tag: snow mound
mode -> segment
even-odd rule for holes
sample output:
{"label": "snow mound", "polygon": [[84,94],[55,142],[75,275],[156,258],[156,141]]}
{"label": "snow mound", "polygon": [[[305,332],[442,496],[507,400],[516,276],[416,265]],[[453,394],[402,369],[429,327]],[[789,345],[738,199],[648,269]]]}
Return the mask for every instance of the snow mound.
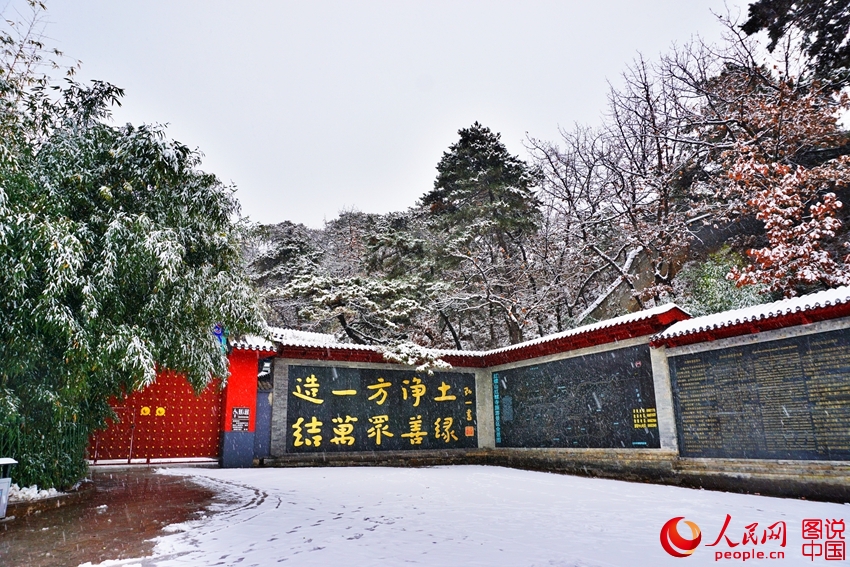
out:
{"label": "snow mound", "polygon": [[20,487],[16,484],[12,484],[9,493],[9,501],[32,501],[59,496],[65,494],[53,488],[40,490],[36,484],[29,487]]}

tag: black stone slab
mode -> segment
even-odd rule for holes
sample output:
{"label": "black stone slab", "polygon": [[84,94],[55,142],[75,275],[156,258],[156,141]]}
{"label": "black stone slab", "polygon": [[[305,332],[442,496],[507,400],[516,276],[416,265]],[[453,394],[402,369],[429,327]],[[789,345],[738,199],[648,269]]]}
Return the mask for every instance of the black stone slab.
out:
{"label": "black stone slab", "polygon": [[800,337],[770,341],[749,345],[676,356],[669,358],[681,456],[692,457],[832,460],[850,460],[850,330],[839,330]]}
{"label": "black stone slab", "polygon": [[492,373],[497,447],[560,448],[660,448],[649,345],[640,345],[551,362],[526,366]]}
{"label": "black stone slab", "polygon": [[292,365],[288,369],[289,381],[287,415],[287,453],[302,453],[452,449],[477,447],[477,422],[474,373],[435,372],[433,376],[412,371]]}

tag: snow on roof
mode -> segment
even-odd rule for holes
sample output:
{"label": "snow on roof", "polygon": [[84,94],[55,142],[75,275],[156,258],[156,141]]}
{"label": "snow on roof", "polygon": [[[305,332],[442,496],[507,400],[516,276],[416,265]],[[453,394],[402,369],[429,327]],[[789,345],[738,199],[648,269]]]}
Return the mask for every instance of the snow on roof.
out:
{"label": "snow on roof", "polygon": [[245,335],[237,340],[228,341],[231,347],[238,350],[268,351],[273,352],[277,350],[275,344],[262,337],[253,335]]}
{"label": "snow on roof", "polygon": [[338,340],[335,335],[275,327],[270,327],[270,336],[274,342],[283,347],[305,348],[312,349],[318,348],[351,351],[367,351],[382,354],[384,351],[380,346],[351,343],[345,343]]}
{"label": "snow on roof", "polygon": [[[850,285],[796,298],[680,321],[653,337],[653,342],[764,320],[777,318],[797,313],[843,304],[850,304]],[[643,321],[673,311],[685,312],[675,304],[667,304],[545,336],[513,345],[487,351],[432,350],[439,357],[483,357],[520,350],[537,345]],[[233,348],[246,350],[275,351],[278,345],[284,347],[336,349],[346,351],[367,351],[383,353],[381,346],[341,343],[334,335],[274,327],[270,327],[269,336],[274,342],[255,336],[246,336],[239,340],[229,342]]]}
{"label": "snow on roof", "polygon": [[351,345],[339,343],[334,335],[275,327],[269,327],[268,336],[271,340],[255,335],[246,335],[237,340],[228,341],[232,348],[243,350],[276,351],[277,347],[276,343],[286,346],[306,346],[310,347],[338,345],[347,347],[360,345]]}
{"label": "snow on roof", "polygon": [[273,340],[286,346],[325,346],[339,343],[335,336],[330,334],[312,332],[276,327],[270,327],[270,336]]}
{"label": "snow on roof", "polygon": [[[588,333],[599,330],[633,323],[645,320],[674,310],[685,311],[673,303],[662,305],[617,317],[582,326],[558,333],[548,335],[531,340],[488,351],[479,351],[474,354],[487,355],[511,351],[539,344]],[[473,354],[471,351],[451,351],[451,353],[464,354]]]}
{"label": "snow on roof", "polygon": [[850,286],[842,287],[784,300],[695,318],[676,323],[664,331],[656,335],[653,340],[662,340],[749,323],[761,320],[776,318],[793,314],[841,304],[846,304],[850,302]]}
{"label": "snow on roof", "polygon": [[[667,304],[641,311],[594,323],[501,348],[485,351],[468,351],[433,349],[422,349],[441,357],[470,357],[474,358],[518,350],[540,344],[580,335],[604,329],[626,325],[650,319],[659,315],[673,311],[683,311],[674,304]],[[337,349],[351,351],[370,351],[382,354],[383,350],[380,346],[339,342],[334,335],[271,327],[270,332],[270,337],[276,344],[285,347]]]}

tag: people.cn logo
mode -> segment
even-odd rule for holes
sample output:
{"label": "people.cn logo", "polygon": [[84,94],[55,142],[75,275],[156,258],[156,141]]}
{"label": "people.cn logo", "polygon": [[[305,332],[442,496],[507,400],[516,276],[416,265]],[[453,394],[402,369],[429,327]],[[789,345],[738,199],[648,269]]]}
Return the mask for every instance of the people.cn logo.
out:
{"label": "people.cn logo", "polygon": [[[682,517],[675,517],[666,522],[663,526],[660,533],[660,538],[661,544],[665,551],[672,556],[681,558],[690,556],[695,550],[701,542],[701,532],[699,528],[695,523],[686,520]],[[680,520],[690,528],[691,532],[691,539],[683,538],[678,531],[677,526]]]}

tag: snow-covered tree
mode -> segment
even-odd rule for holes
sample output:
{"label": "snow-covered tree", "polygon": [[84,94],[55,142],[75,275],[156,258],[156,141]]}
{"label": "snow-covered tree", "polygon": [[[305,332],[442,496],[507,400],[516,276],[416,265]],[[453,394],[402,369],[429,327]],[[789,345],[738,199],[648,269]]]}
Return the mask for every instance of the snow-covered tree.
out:
{"label": "snow-covered tree", "polygon": [[437,166],[438,173],[433,189],[420,198],[422,205],[429,209],[433,223],[444,230],[461,234],[470,234],[465,230],[468,223],[488,220],[487,235],[495,239],[501,247],[507,249],[509,245],[507,239],[533,232],[539,224],[539,213],[533,188],[537,181],[527,164],[507,151],[498,134],[476,122],[471,126],[458,131],[460,139],[445,152]]}
{"label": "snow-covered tree", "polygon": [[[109,126],[109,105],[118,103],[123,91],[103,81],[84,86],[71,81],[63,88],[53,88],[47,78],[38,74],[41,45],[25,43],[5,32],[0,60],[0,265],[0,399],[7,424],[15,423],[26,440],[17,478],[47,486],[71,484],[85,468],[82,452],[89,433],[112,414],[107,401],[152,383],[161,367],[183,373],[199,391],[214,378],[227,376],[227,358],[212,332],[214,324],[224,324],[231,333],[262,330],[255,294],[243,272],[240,245],[243,231],[233,190],[199,168],[200,154],[167,138],[160,126]],[[79,445],[61,460],[50,445],[60,429],[77,429]]]}
{"label": "snow-covered tree", "polygon": [[694,317],[747,307],[770,301],[771,297],[761,285],[738,286],[725,276],[734,269],[742,269],[746,264],[745,258],[726,245],[716,252],[709,254],[705,260],[694,260],[683,265],[674,282],[674,293],[672,298]]}
{"label": "snow-covered tree", "polygon": [[783,37],[787,38],[795,32],[799,32],[802,47],[812,62],[811,68],[818,79],[833,82],[837,85],[846,84],[850,77],[850,43],[847,38],[850,33],[850,3],[845,1],[827,0],[757,0],[748,7],[748,19],[741,27],[744,32],[751,35],[764,30],[768,32],[769,42],[768,48],[772,53]]}
{"label": "snow-covered tree", "polygon": [[634,309],[669,292],[676,273],[685,258],[689,244],[716,203],[706,197],[706,182],[712,175],[709,147],[698,139],[687,120],[698,97],[686,98],[684,87],[662,62],[653,63],[640,57],[624,72],[622,86],[611,89],[605,122],[597,129],[580,126],[564,131],[559,144],[529,138],[528,145],[543,176],[541,186],[543,198],[564,233],[565,250],[574,269],[568,273],[566,304],[578,319],[585,319],[608,304],[606,315],[615,315],[620,308]]}
{"label": "snow-covered tree", "polygon": [[[567,230],[570,249],[589,259],[578,272],[576,291],[604,296],[599,285],[615,291],[618,280],[631,287],[638,298],[660,298],[671,292],[677,271],[689,257],[691,244],[705,238],[719,246],[713,235],[727,231],[732,245],[753,263],[734,270],[738,284],[760,284],[762,291],[793,294],[806,287],[840,285],[847,280],[841,234],[842,205],[838,197],[848,186],[847,156],[850,146],[836,119],[847,110],[847,99],[836,92],[834,84],[819,82],[799,43],[788,43],[772,58],[732,22],[727,22],[729,38],[719,47],[698,42],[675,49],[655,64],[639,58],[624,76],[623,86],[611,91],[609,112],[601,129],[564,132],[562,146],[531,140],[529,145],[544,176],[542,187],[547,202]],[[748,217],[762,222],[761,229],[735,233],[750,225]]]}
{"label": "snow-covered tree", "polygon": [[764,223],[768,241],[767,246],[746,250],[753,264],[741,269],[733,269],[729,276],[740,285],[763,284],[768,291],[781,292],[786,296],[796,295],[799,290],[814,286],[835,287],[850,284],[850,259],[839,256],[828,248],[843,225],[837,216],[844,204],[836,198],[835,189],[850,186],[850,158],[843,156],[813,168],[807,168],[801,165],[767,161],[752,152],[742,152],[729,173],[733,183],[751,195],[746,203],[756,211],[756,217]]}
{"label": "snow-covered tree", "polygon": [[438,173],[433,189],[421,197],[421,206],[427,209],[429,224],[435,237],[434,246],[446,275],[450,278],[456,293],[445,298],[439,310],[447,319],[456,318],[455,328],[462,323],[486,328],[490,346],[496,346],[506,339],[512,344],[522,341],[526,326],[534,321],[521,295],[536,284],[529,270],[528,242],[543,220],[533,188],[537,182],[534,172],[525,162],[509,154],[498,134],[476,122],[470,127],[459,130],[460,139],[445,152],[437,166]]}
{"label": "snow-covered tree", "polygon": [[[850,270],[844,258],[847,252],[840,239],[842,204],[836,194],[850,188],[850,174],[847,139],[839,124],[839,117],[850,109],[850,99],[830,85],[812,79],[811,68],[804,63],[795,65],[793,48],[781,55],[785,64],[771,66],[753,50],[739,47],[737,61],[727,61],[719,75],[699,86],[707,95],[698,129],[703,139],[711,140],[717,150],[717,162],[725,175],[718,185],[718,197],[729,205],[724,217],[753,215],[764,224],[766,243],[745,250],[752,263],[748,267],[733,270],[730,275],[739,285],[762,284],[766,290],[792,296],[806,289],[850,284]],[[742,37],[737,46],[747,46]]]}
{"label": "snow-covered tree", "polygon": [[[653,61],[638,57],[611,91],[605,121],[595,129],[581,126],[563,132],[559,143],[528,139],[533,166],[508,152],[498,135],[478,123],[459,131],[459,139],[443,154],[434,186],[411,211],[378,216],[347,211],[314,236],[322,259],[303,269],[286,296],[305,318],[295,322],[317,325],[345,339],[385,345],[406,339],[441,348],[489,348],[565,329],[585,321],[614,315],[671,298],[669,294],[722,293],[731,283],[724,280],[706,288],[675,281],[681,266],[702,266],[700,280],[717,276],[718,266],[708,256],[727,244],[752,266],[729,263],[740,283],[758,284],[729,295],[734,304],[753,302],[752,291],[794,293],[799,287],[836,285],[845,281],[844,210],[839,202],[847,196],[846,161],[850,146],[835,119],[847,103],[834,92],[834,84],[818,83],[801,43],[789,42],[772,57],[734,23],[727,20],[728,38],[717,47],[697,40]],[[401,310],[403,293],[413,300]],[[695,303],[680,295],[675,300]]]}
{"label": "snow-covered tree", "polygon": [[253,280],[263,291],[271,320],[286,327],[311,329],[337,334],[340,339],[362,344],[389,345],[416,339],[423,344],[433,345],[434,332],[425,319],[434,296],[442,286],[431,281],[432,271],[427,268],[430,260],[425,247],[425,238],[417,232],[425,227],[413,213],[366,214],[355,211],[345,211],[338,218],[328,222],[323,230],[311,231],[302,226],[288,223],[265,227],[255,233],[253,258],[249,266]]}
{"label": "snow-covered tree", "polygon": [[304,303],[297,298],[288,297],[276,291],[290,283],[294,277],[307,273],[312,273],[322,261],[323,253],[320,246],[321,231],[310,230],[303,225],[286,221],[278,224],[255,227],[245,245],[248,274],[254,284],[263,296],[266,320],[273,325],[294,328],[301,328],[302,324],[298,314]]}
{"label": "snow-covered tree", "polygon": [[307,303],[300,310],[300,316],[308,321],[336,323],[347,339],[359,344],[390,344],[411,339],[416,318],[428,307],[437,290],[415,275],[391,278],[360,276],[337,277],[314,274],[303,274],[294,278],[281,292],[284,296],[303,298]]}

